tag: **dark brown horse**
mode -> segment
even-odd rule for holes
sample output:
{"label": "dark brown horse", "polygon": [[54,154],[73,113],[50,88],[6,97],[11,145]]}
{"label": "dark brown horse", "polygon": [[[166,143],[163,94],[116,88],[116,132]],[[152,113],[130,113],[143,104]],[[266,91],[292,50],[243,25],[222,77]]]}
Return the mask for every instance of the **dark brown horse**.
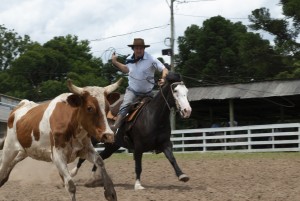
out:
{"label": "dark brown horse", "polygon": [[[184,84],[180,75],[175,73],[169,73],[166,79],[166,83],[148,104],[143,107],[133,125],[131,125],[129,130],[127,122],[120,127],[117,134],[115,143],[111,144],[105,143],[105,149],[100,154],[103,160],[108,158],[121,147],[124,147],[129,149],[133,149],[134,153],[136,178],[134,189],[144,189],[140,182],[140,178],[142,170],[142,157],[144,152],[152,151],[163,152],[173,167],[177,176],[180,181],[187,182],[190,178],[185,174],[184,174],[178,165],[172,151],[172,144],[170,140],[171,135],[170,118],[170,112],[171,108],[176,108],[182,118],[188,118],[191,113],[191,108],[187,98],[188,90]],[[84,159],[80,159],[76,167],[72,170],[72,174],[75,175]]]}

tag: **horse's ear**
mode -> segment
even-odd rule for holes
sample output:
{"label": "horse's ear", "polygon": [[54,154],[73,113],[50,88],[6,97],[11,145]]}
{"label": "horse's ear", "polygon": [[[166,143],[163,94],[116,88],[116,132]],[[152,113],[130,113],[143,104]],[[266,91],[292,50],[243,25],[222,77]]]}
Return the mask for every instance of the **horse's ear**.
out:
{"label": "horse's ear", "polygon": [[181,74],[177,74],[179,75],[179,81],[183,81],[183,78]]}
{"label": "horse's ear", "polygon": [[175,82],[182,81],[182,77],[181,74],[173,72],[169,72],[167,76],[166,75],[166,80],[170,82]]}

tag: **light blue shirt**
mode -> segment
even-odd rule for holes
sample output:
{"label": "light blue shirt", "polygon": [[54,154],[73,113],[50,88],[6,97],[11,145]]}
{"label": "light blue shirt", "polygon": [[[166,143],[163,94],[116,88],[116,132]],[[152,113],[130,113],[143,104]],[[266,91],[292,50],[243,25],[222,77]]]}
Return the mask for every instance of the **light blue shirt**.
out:
{"label": "light blue shirt", "polygon": [[[152,91],[152,90],[154,86],[154,75],[155,71],[157,71],[161,72],[165,67],[158,59],[154,58],[149,54],[145,52],[143,58],[135,63],[130,63],[126,64],[129,70],[128,76],[129,84],[129,88],[130,88],[135,91],[141,93],[146,93]],[[134,55],[131,55],[126,58],[128,59],[132,59],[130,58]]]}

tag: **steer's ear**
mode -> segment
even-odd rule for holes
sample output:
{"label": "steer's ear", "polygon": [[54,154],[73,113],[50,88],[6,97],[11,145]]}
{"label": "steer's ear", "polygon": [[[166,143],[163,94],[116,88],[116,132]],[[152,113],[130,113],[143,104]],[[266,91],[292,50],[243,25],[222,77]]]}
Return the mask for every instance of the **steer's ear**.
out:
{"label": "steer's ear", "polygon": [[73,107],[78,107],[82,105],[82,100],[80,96],[75,94],[71,94],[73,95],[68,96],[67,100],[68,104],[72,106]]}

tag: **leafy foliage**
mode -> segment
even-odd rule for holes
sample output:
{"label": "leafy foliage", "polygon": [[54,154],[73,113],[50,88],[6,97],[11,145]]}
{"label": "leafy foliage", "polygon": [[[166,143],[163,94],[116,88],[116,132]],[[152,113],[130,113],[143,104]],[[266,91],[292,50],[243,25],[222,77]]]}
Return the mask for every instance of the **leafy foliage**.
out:
{"label": "leafy foliage", "polygon": [[10,63],[26,50],[27,45],[31,43],[30,40],[29,36],[25,35],[23,39],[22,37],[17,35],[17,33],[12,30],[8,30],[2,25],[0,25],[0,71],[8,69],[10,65]]}
{"label": "leafy foliage", "polygon": [[93,57],[91,53],[88,41],[79,41],[76,36],[67,35],[66,37],[56,37],[42,45],[38,43],[32,43],[27,46],[27,51],[21,54],[14,61],[10,62],[10,68],[0,73],[1,81],[0,80],[1,88],[0,86],[1,93],[21,98],[26,98],[35,101],[41,101],[53,98],[59,94],[68,91],[66,84],[66,79],[69,78],[73,80],[78,86],[105,86],[109,84],[112,79],[111,75],[107,76],[103,75],[103,63],[101,59]]}
{"label": "leafy foliage", "polygon": [[268,40],[263,40],[259,35],[251,32],[247,32],[247,27],[239,23],[233,23],[220,16],[216,16],[204,21],[202,28],[196,25],[192,25],[185,31],[184,36],[179,38],[179,51],[178,60],[179,64],[177,70],[186,76],[195,78],[187,83],[190,86],[199,86],[199,84],[214,84],[238,82],[243,82],[253,80],[259,80],[273,77],[282,70],[282,64],[279,55],[274,52]]}
{"label": "leafy foliage", "polygon": [[280,58],[285,68],[274,77],[277,78],[300,78],[299,73],[300,49],[300,44],[296,41],[299,35],[300,27],[300,21],[299,2],[296,0],[281,0],[283,14],[292,19],[293,23],[292,25],[287,18],[280,19],[276,19],[272,18],[270,14],[268,9],[264,8],[257,9],[251,12],[253,14],[249,16],[249,20],[253,23],[249,27],[254,30],[263,30],[267,32],[275,37],[275,45],[273,48],[276,52]]}

